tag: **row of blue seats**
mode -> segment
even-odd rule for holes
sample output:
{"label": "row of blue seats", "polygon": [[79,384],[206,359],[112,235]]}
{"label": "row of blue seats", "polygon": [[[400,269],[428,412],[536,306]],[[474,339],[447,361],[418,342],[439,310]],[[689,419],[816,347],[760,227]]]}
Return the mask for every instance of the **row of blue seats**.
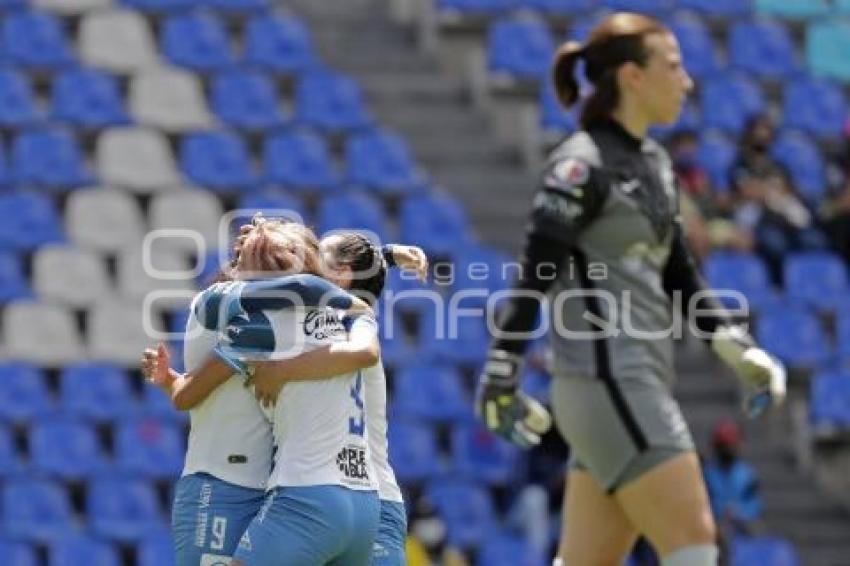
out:
{"label": "row of blue seats", "polygon": [[[124,564],[121,546],[85,533],[70,532],[47,547],[47,559],[46,566],[77,566],[83,564],[90,566],[120,566]],[[175,566],[172,538],[166,530],[162,529],[160,533],[146,536],[134,549],[136,566]],[[36,545],[17,540],[0,539],[0,553],[8,566],[42,566]]]}
{"label": "row of blue seats", "polygon": [[[759,84],[743,72],[725,72],[707,77],[699,83],[699,93],[690,102],[680,120],[678,127],[692,129],[715,128],[734,134],[740,133],[751,116],[767,111],[767,101]],[[800,130],[820,139],[834,139],[842,134],[845,120],[848,116],[848,106],[841,88],[828,80],[800,76],[786,80],[783,88],[781,126]],[[576,125],[574,113],[565,113],[558,104],[548,81],[541,89],[542,127],[572,131]]]}
{"label": "row of blue seats", "polygon": [[[221,72],[211,78],[209,99],[213,113],[226,125],[250,131],[275,129],[295,122],[328,130],[356,130],[370,126],[373,122],[357,83],[345,76],[318,68],[304,74],[295,87],[293,116],[285,115],[280,106],[280,98],[272,79],[259,70],[241,69]],[[49,113],[42,110],[26,75],[16,70],[7,68],[0,71],[0,97],[5,102],[0,111],[0,126],[15,129],[46,125],[48,121],[91,129],[130,123],[133,119],[128,113],[116,79],[101,71],[79,68],[63,71],[54,76]]]}
{"label": "row of blue seats", "polygon": [[173,479],[182,471],[185,449],[185,434],[183,426],[155,417],[124,419],[114,427],[114,445],[111,458],[101,444],[93,426],[80,420],[66,417],[50,417],[40,416],[28,428],[29,458],[23,459],[16,449],[13,438],[7,429],[0,426],[0,476],[45,476],[73,482],[87,477],[122,475],[128,477],[141,477],[159,479]]}
{"label": "row of blue seats", "polygon": [[[5,17],[0,25],[0,53],[5,63],[24,68],[45,69],[56,69],[75,65],[76,56],[68,39],[61,18],[35,9],[13,13]],[[246,23],[242,39],[244,47],[240,63],[278,73],[294,73],[316,66],[319,62],[313,50],[309,31],[299,19],[283,15],[272,14],[254,17]],[[236,57],[229,48],[226,33],[220,21],[207,12],[183,16],[176,16],[163,24],[161,48],[166,58],[176,64],[199,70],[228,67],[237,63]]]}
{"label": "row of blue seats", "polygon": [[[329,230],[355,227],[374,232],[385,242],[395,240],[420,245],[430,254],[437,257],[471,257],[478,252],[482,258],[499,255],[484,248],[473,246],[467,218],[462,207],[454,198],[438,193],[419,194],[406,197],[400,202],[397,216],[398,230],[394,239],[390,224],[390,218],[380,203],[373,197],[358,191],[343,191],[326,196],[319,202],[315,218],[311,218],[301,200],[290,192],[267,189],[244,195],[237,204],[240,209],[266,211],[273,215],[285,210],[297,212],[308,224],[312,220],[320,235]],[[42,245],[65,241],[61,218],[56,206],[50,196],[30,191],[20,191],[0,195],[0,252],[30,252]],[[0,255],[0,277],[8,286],[0,290],[0,299],[9,300],[18,296],[13,290],[27,287],[21,264],[14,256]],[[206,262],[210,266],[215,266],[215,262]]]}
{"label": "row of blue seats", "polygon": [[519,9],[531,9],[547,14],[570,16],[580,15],[602,8],[639,12],[662,16],[674,10],[683,8],[695,11],[707,17],[739,18],[757,14],[767,14],[794,19],[819,17],[834,14],[850,14],[850,1],[845,0],[647,0],[437,0],[440,11],[476,15],[496,15]]}
{"label": "row of blue seats", "polygon": [[817,432],[827,434],[836,430],[850,431],[850,371],[843,370],[820,372],[814,376],[810,387],[809,406],[810,421]]}

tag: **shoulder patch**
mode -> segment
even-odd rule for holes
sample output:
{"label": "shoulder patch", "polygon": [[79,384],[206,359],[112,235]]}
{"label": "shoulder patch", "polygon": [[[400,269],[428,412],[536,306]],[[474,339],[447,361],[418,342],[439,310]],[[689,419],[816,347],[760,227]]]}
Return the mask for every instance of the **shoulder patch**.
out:
{"label": "shoulder patch", "polygon": [[553,169],[553,173],[556,179],[565,185],[574,186],[582,186],[589,180],[590,172],[589,166],[583,161],[573,158],[569,158],[557,163]]}

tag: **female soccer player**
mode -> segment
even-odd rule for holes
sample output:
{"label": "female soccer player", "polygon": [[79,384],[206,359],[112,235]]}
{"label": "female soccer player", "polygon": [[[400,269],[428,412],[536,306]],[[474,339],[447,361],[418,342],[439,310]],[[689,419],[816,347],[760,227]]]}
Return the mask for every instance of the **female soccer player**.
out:
{"label": "female soccer player", "polygon": [[580,60],[593,90],[583,107],[580,129],[556,148],[548,161],[534,205],[523,254],[524,268],[516,286],[519,291],[506,305],[479,384],[475,409],[490,429],[523,445],[535,444],[548,423],[544,410],[518,390],[526,332],[534,327],[544,292],[549,294],[554,360],[552,403],[557,426],[572,450],[559,559],[569,566],[620,564],[640,533],[655,547],[665,566],[706,566],[716,564],[715,530],[693,442],[670,387],[674,375],[672,329],[676,296],[718,355],[736,371],[749,394],[749,408],[755,412],[784,396],[784,370],[733,324],[718,304],[703,292],[703,284],[685,246],[677,209],[677,190],[668,154],[646,134],[651,125],[674,124],[691,85],[674,35],[659,22],[638,14],[618,13],[607,17],[593,30],[586,45],[570,42],[558,49],[553,66],[555,90],[565,108],[576,102],[580,90],[573,71]]}

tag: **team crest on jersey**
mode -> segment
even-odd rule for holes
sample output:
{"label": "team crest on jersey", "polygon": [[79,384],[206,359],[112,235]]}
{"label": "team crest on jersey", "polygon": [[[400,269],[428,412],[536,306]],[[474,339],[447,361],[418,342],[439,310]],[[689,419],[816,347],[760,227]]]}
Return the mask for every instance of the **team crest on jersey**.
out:
{"label": "team crest on jersey", "polygon": [[590,173],[588,165],[580,160],[569,158],[557,164],[554,168],[554,174],[557,179],[563,183],[575,187],[584,185],[588,181]]}
{"label": "team crest on jersey", "polygon": [[231,562],[231,557],[221,555],[207,554],[206,553],[201,556],[201,560],[199,566],[228,566]]}

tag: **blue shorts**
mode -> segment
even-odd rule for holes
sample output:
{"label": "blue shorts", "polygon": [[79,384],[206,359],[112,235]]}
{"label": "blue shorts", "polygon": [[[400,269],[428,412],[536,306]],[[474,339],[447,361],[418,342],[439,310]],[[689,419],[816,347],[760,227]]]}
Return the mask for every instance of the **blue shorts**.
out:
{"label": "blue shorts", "polygon": [[369,566],[373,545],[377,534],[380,512],[380,504],[376,491],[357,491],[334,485],[317,486],[279,487],[270,492],[262,508],[243,536],[234,555],[244,566],[315,566],[324,564],[343,566]]}
{"label": "blue shorts", "polygon": [[380,518],[378,531],[373,548],[371,566],[406,566],[405,544],[407,529],[407,520],[406,511],[403,503],[384,500],[380,500]]}
{"label": "blue shorts", "polygon": [[205,473],[197,473],[181,477],[176,485],[172,514],[172,529],[175,546],[176,566],[227,566],[243,533],[262,506],[265,498],[265,490],[248,488],[229,483]]}

